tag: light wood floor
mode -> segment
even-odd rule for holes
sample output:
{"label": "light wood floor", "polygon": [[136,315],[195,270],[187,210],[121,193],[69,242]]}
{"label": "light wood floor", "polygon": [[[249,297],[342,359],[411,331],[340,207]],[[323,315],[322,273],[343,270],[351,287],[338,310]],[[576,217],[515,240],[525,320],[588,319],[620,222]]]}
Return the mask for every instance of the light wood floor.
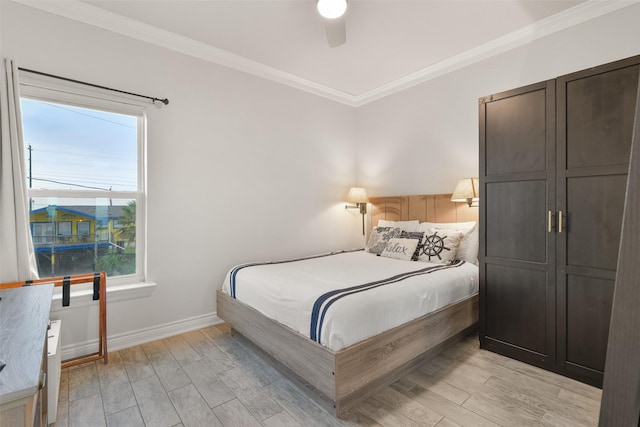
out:
{"label": "light wood floor", "polygon": [[97,362],[62,371],[58,417],[55,427],[90,426],[278,426],[439,426],[567,426],[596,425],[601,397],[600,390],[510,359],[479,349],[477,335],[469,338],[359,405],[343,420],[337,420],[306,397],[295,384],[286,379],[257,353],[241,336],[232,336],[226,324],[198,330],[124,350],[110,353],[108,365]]}

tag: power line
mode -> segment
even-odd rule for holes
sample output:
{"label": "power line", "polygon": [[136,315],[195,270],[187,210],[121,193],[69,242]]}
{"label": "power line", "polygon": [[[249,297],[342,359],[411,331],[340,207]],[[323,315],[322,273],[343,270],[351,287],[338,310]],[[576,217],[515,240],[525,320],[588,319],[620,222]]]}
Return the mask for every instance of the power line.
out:
{"label": "power line", "polygon": [[53,180],[41,178],[37,178],[33,177],[32,179],[38,181],[42,181],[60,184],[63,185],[67,185],[80,187],[84,188],[100,190],[105,191],[111,191],[111,189],[89,186],[78,184],[64,182]]}
{"label": "power line", "polygon": [[78,183],[91,184],[98,184],[108,186],[111,184],[132,185],[136,185],[137,181],[135,178],[130,178],[124,177],[120,178],[116,178],[106,175],[90,175],[82,174],[62,173],[58,173],[47,171],[42,171],[41,169],[39,177],[45,179],[49,179],[71,181]]}
{"label": "power line", "polygon": [[46,102],[42,102],[42,103],[51,107],[56,108],[70,112],[85,116],[119,125],[125,127],[133,129],[137,129],[137,127],[127,125],[123,123],[121,123],[92,115],[67,108],[65,108],[57,104],[50,103]]}
{"label": "power line", "polygon": [[[77,149],[80,148],[85,148],[83,147],[77,147],[75,153],[62,153],[58,150],[53,149],[49,150],[44,148],[39,148],[37,147],[32,150],[41,153],[48,153],[60,155],[62,154],[66,156],[72,156],[80,158],[84,156],[98,156],[101,158],[109,158],[117,160],[121,162],[127,162],[132,163],[137,162],[137,153],[135,157],[128,157],[112,155],[106,154],[94,149]],[[132,140],[131,144],[136,144],[136,142]],[[109,151],[113,151],[110,148]]]}

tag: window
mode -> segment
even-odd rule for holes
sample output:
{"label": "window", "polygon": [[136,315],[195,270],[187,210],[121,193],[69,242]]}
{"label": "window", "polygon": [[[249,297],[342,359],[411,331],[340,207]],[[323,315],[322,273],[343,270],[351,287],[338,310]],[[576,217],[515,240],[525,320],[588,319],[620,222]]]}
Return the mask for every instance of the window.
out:
{"label": "window", "polygon": [[89,236],[90,232],[90,225],[91,225],[89,221],[81,221],[77,222],[77,232],[78,236],[84,237]]}
{"label": "window", "polygon": [[34,246],[45,245],[49,243],[53,239],[54,233],[54,224],[49,222],[47,223],[31,222],[31,229]]}
{"label": "window", "polygon": [[40,277],[46,277],[106,271],[111,283],[121,284],[144,281],[144,166],[145,119],[143,106],[127,98],[89,91],[83,87],[22,73],[21,78],[21,99],[26,165],[32,235]]}
{"label": "window", "polygon": [[59,221],[58,224],[58,235],[61,236],[70,237],[72,234],[71,227],[72,223],[69,221]]}

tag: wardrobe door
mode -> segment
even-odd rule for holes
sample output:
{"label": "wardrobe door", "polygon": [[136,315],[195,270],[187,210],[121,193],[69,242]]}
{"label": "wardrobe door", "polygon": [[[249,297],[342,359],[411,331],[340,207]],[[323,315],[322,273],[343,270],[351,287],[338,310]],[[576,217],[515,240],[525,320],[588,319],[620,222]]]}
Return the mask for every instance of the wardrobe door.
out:
{"label": "wardrobe door", "polygon": [[557,154],[557,211],[562,213],[562,226],[557,235],[557,294],[558,350],[557,369],[564,374],[597,386],[602,384],[621,228],[638,82],[640,58],[633,58],[557,78],[558,99]]}
{"label": "wardrobe door", "polygon": [[555,361],[555,234],[548,229],[549,212],[553,210],[555,178],[555,82],[551,80],[522,88],[479,99],[480,133],[480,221],[481,225],[480,258],[480,335],[481,347],[540,366],[551,368]]}

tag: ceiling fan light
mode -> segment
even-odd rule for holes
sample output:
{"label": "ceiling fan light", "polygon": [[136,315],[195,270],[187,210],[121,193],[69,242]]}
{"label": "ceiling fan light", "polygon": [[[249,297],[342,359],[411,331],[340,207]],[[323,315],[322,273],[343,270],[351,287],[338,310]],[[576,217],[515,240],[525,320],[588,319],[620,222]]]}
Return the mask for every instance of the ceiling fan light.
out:
{"label": "ceiling fan light", "polygon": [[347,0],[317,0],[317,9],[321,16],[328,19],[333,19],[341,17],[345,12],[347,8]]}

